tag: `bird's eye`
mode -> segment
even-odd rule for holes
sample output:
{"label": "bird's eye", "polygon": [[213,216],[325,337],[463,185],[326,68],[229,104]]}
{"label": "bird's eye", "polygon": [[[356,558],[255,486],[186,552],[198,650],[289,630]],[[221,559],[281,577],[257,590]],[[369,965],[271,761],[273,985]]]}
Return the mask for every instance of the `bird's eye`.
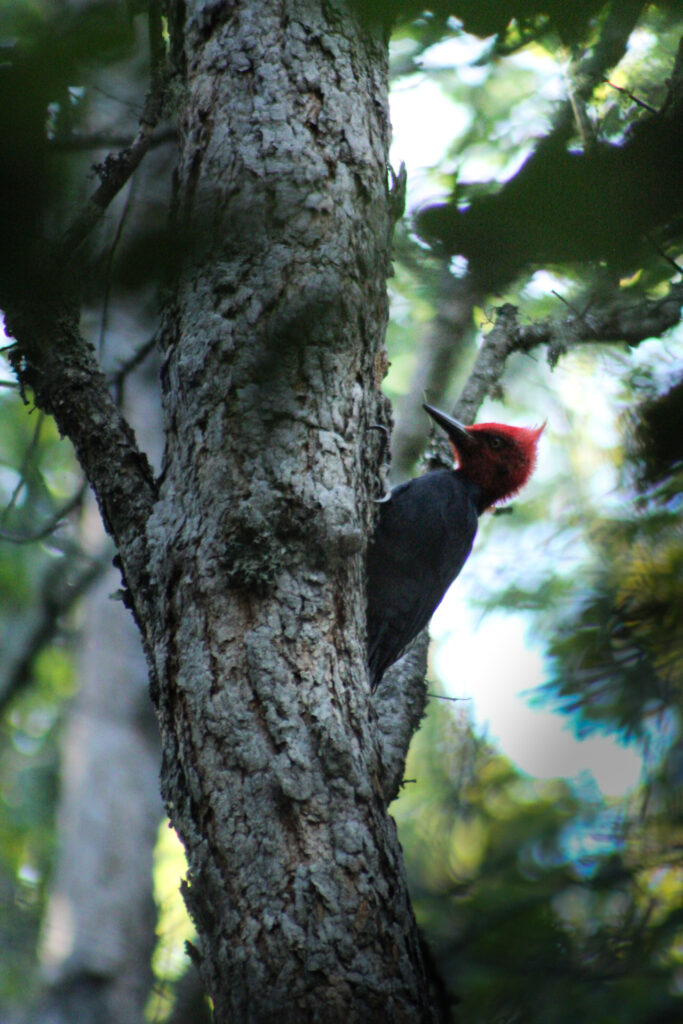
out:
{"label": "bird's eye", "polygon": [[495,436],[491,437],[489,443],[491,448],[496,449],[500,448],[502,446],[502,442],[501,438]]}

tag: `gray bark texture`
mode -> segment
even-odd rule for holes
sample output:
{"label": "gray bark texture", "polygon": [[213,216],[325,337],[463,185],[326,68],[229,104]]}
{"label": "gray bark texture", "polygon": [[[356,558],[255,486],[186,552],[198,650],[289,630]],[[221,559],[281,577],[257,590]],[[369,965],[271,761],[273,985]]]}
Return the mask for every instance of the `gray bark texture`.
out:
{"label": "gray bark texture", "polygon": [[392,220],[387,184],[387,60],[385,40],[359,24],[341,3],[253,1],[189,4],[175,30],[187,82],[179,118],[180,144],[176,211],[178,238],[185,256],[165,330],[164,394],[167,446],[161,493],[148,524],[149,574],[160,603],[148,635],[164,749],[163,788],[168,810],[188,850],[189,874],[185,895],[201,939],[197,957],[219,1021],[417,1021],[434,1019],[394,825],[385,810],[380,753],[370,703],[365,650],[364,558],[382,441],[374,427],[388,416],[377,382],[387,313],[385,285]]}

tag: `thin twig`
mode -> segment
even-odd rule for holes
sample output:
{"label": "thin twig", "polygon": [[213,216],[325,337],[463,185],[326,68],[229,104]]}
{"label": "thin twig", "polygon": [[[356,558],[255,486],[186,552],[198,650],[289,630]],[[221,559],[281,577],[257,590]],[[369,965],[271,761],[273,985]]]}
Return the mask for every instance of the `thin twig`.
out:
{"label": "thin twig", "polygon": [[627,96],[637,105],[645,109],[651,113],[655,114],[659,113],[657,109],[646,102],[640,99],[629,90],[623,87],[617,85],[606,79],[606,84],[613,89]]}
{"label": "thin twig", "polygon": [[[133,146],[134,138],[129,135],[103,131],[80,135],[76,133],[57,135],[49,141],[49,148],[53,150],[72,152]],[[158,147],[167,143],[177,141],[177,130],[173,125],[153,131],[149,144],[150,149]]]}
{"label": "thin twig", "polygon": [[581,318],[582,314],[563,296],[555,289],[551,289],[551,293],[569,309],[576,317]]}
{"label": "thin twig", "polygon": [[8,503],[3,510],[0,519],[0,529],[4,526],[8,518],[18,499],[18,497],[26,483],[26,474],[31,460],[38,444],[43,422],[45,418],[45,414],[41,411],[38,417],[31,440],[24,454],[19,471],[19,480],[14,489]]}
{"label": "thin twig", "polygon": [[109,317],[109,310],[111,291],[113,262],[119,244],[122,237],[125,224],[132,205],[135,188],[135,179],[132,178],[123,209],[119,218],[114,238],[108,253],[105,271],[105,290],[103,300],[98,349],[100,360],[103,356]]}
{"label": "thin twig", "polygon": [[156,347],[158,342],[158,331],[135,351],[132,356],[125,360],[117,370],[107,375],[107,382],[114,390],[118,404],[120,397],[118,391],[126,378],[131,372],[143,363]]}
{"label": "thin twig", "polygon": [[58,253],[59,260],[67,263],[72,260],[75,253],[97,224],[112,201],[134,172],[150,147],[155,129],[162,114],[167,77],[161,74],[153,84],[146,98],[138,132],[131,145],[116,153],[110,153],[98,169],[100,184],[87,201],[64,234]]}
{"label": "thin twig", "polygon": [[111,561],[111,551],[108,546],[100,555],[90,560],[81,568],[76,568],[76,561],[82,559],[82,554],[51,562],[39,583],[38,592],[40,601],[22,619],[21,623],[12,629],[10,634],[2,637],[3,658],[0,664],[0,711],[4,708],[31,679],[31,669],[37,656],[56,635],[62,618],[105,570]]}
{"label": "thin twig", "polygon": [[471,697],[454,697],[436,693],[428,691],[427,695],[434,699],[452,702],[468,701],[472,699]]}
{"label": "thin twig", "polygon": [[663,259],[678,273],[683,273],[683,268],[656,243],[649,235],[645,235],[646,240],[648,243],[659,256]]}
{"label": "thin twig", "polygon": [[62,520],[77,508],[82,502],[87,489],[87,484],[83,483],[76,493],[39,529],[31,533],[22,534],[14,533],[0,529],[0,541],[20,545],[40,542],[53,533]]}

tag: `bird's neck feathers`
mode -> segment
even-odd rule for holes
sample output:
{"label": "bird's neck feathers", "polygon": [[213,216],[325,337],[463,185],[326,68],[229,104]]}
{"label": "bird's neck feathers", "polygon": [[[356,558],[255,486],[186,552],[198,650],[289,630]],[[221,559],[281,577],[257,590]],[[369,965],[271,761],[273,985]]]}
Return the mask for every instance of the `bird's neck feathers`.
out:
{"label": "bird's neck feathers", "polygon": [[469,443],[451,442],[460,475],[476,484],[480,491],[480,511],[507,501],[526,484],[536,464],[538,440],[546,424],[538,428],[526,428],[494,423],[475,424],[467,428]]}

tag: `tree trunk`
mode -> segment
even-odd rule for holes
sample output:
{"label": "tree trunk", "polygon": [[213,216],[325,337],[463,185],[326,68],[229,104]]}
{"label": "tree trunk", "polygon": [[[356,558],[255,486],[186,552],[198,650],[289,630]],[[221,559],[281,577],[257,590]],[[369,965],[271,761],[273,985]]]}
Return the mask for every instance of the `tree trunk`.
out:
{"label": "tree trunk", "polygon": [[151,578],[159,589],[161,614],[148,635],[164,749],[163,790],[171,817],[185,843],[190,865],[186,897],[199,931],[201,969],[219,1021],[416,1021],[433,1019],[394,823],[385,812],[378,752],[371,716],[365,649],[364,557],[381,443],[373,426],[387,417],[374,369],[382,360],[391,215],[386,179],[388,131],[386,45],[339,4],[254,0],[237,4],[188,4],[180,37],[187,84],[181,111],[177,206],[178,244],[186,256],[167,321],[163,377],[167,444],[163,485],[148,530]]}

